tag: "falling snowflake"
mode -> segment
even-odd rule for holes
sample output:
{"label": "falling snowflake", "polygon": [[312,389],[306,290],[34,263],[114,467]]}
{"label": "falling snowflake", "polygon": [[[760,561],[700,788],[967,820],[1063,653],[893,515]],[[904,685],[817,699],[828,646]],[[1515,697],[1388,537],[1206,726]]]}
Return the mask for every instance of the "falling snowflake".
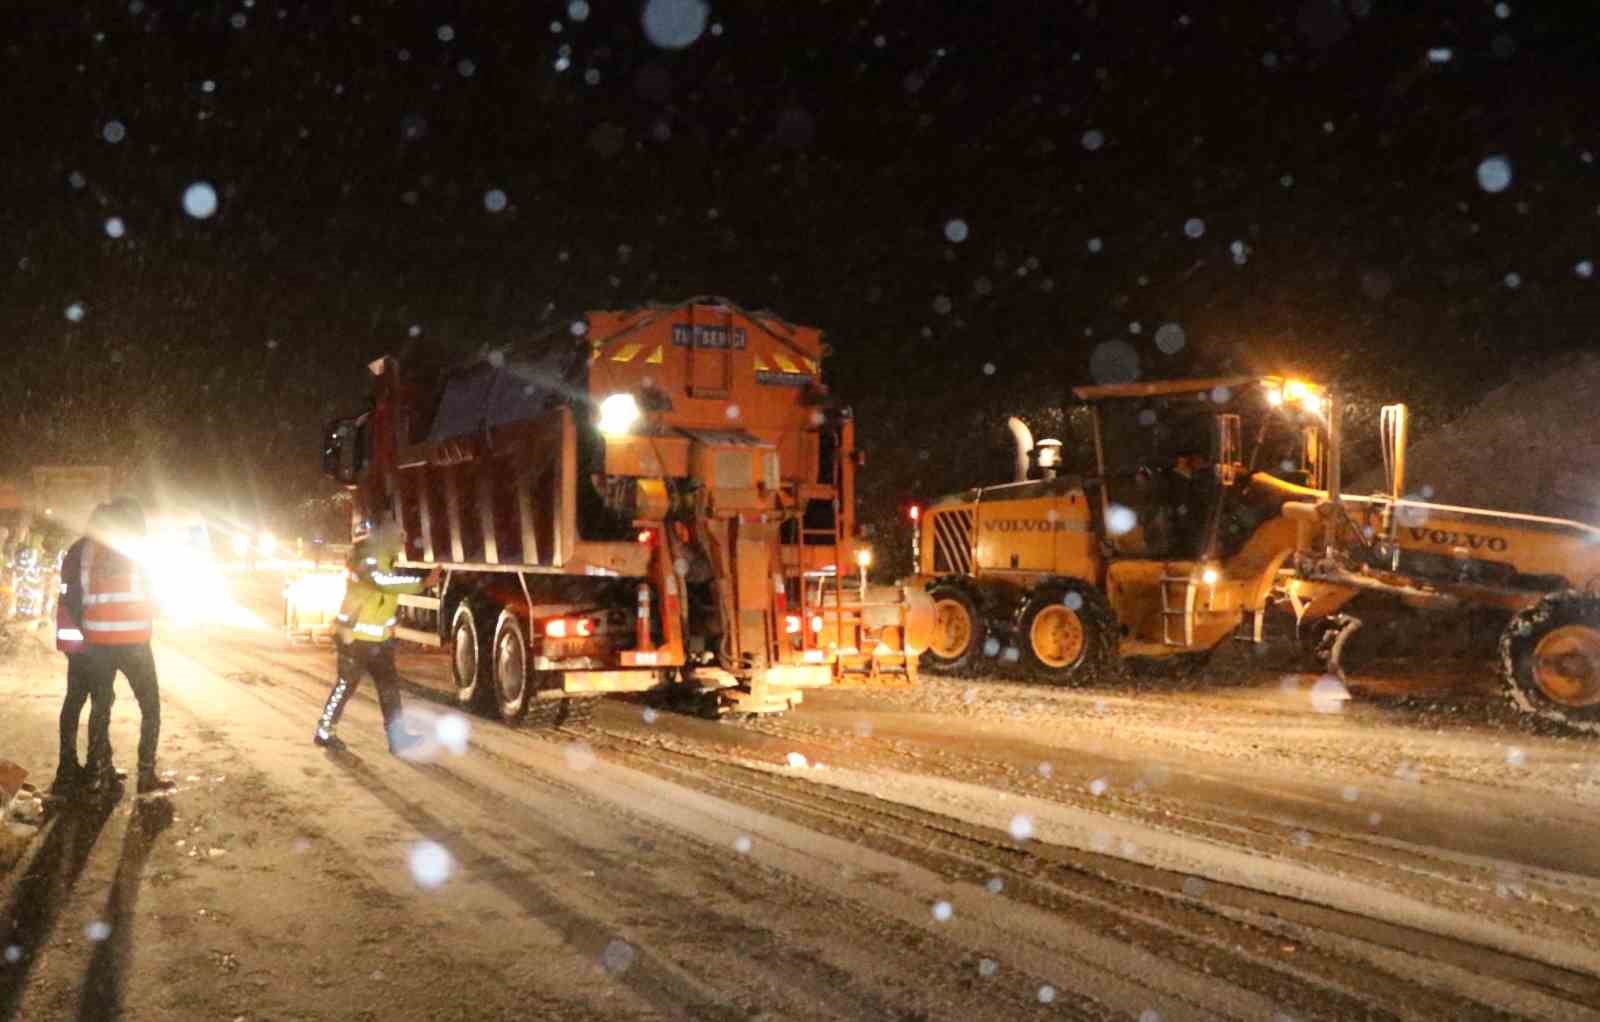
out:
{"label": "falling snowflake", "polygon": [[414,846],[409,852],[408,859],[409,868],[416,882],[425,889],[437,888],[448,880],[454,866],[453,858],[443,846],[431,841],[423,841]]}
{"label": "falling snowflake", "polygon": [[935,312],[940,315],[946,315],[952,310],[952,303],[950,297],[943,295],[939,295],[934,298],[932,305]]}
{"label": "falling snowflake", "polygon": [[218,198],[214,187],[207,182],[201,181],[189,185],[183,194],[182,203],[186,213],[196,219],[206,219],[215,214],[218,204]]}
{"label": "falling snowflake", "polygon": [[1184,234],[1191,239],[1197,239],[1203,236],[1205,232],[1205,225],[1202,219],[1195,217],[1187,220],[1183,227]]}
{"label": "falling snowflake", "polygon": [[1089,252],[1094,253],[1098,253],[1102,251],[1103,245],[1102,238],[1095,237],[1088,240],[1087,245]]}
{"label": "falling snowflake", "polygon": [[435,737],[439,744],[450,751],[453,755],[462,756],[467,752],[470,741],[471,723],[465,716],[459,713],[446,713],[438,718],[434,725]]}
{"label": "falling snowflake", "polygon": [[1064,606],[1076,612],[1082,608],[1084,604],[1083,596],[1078,591],[1070,591],[1065,594],[1062,601]]}
{"label": "falling snowflake", "polygon": [[1084,149],[1091,152],[1096,151],[1104,145],[1105,138],[1102,132],[1098,130],[1092,129],[1084,132],[1081,138],[1081,143]]}
{"label": "falling snowflake", "polygon": [[109,938],[112,929],[110,924],[102,920],[97,920],[88,924],[84,931],[88,940],[95,943],[100,943]]}
{"label": "falling snowflake", "polygon": [[121,121],[111,120],[102,127],[102,136],[105,141],[113,144],[121,142],[126,136],[126,127]]}
{"label": "falling snowflake", "polygon": [[752,840],[747,836],[742,835],[735,839],[733,846],[736,852],[740,854],[748,854],[752,848]]}
{"label": "falling snowflake", "polygon": [[447,24],[443,24],[438,27],[435,34],[437,39],[441,42],[448,43],[454,40],[455,36],[455,31],[451,25]]}
{"label": "falling snowflake", "polygon": [[1513,271],[1506,274],[1504,278],[1504,283],[1507,288],[1514,290],[1520,287],[1522,283],[1522,279],[1519,273]]}
{"label": "falling snowflake", "polygon": [[1005,886],[1003,880],[999,877],[991,877],[986,883],[986,888],[990,894],[998,895],[1003,892]]}
{"label": "falling snowflake", "polygon": [[1594,266],[1591,260],[1586,259],[1577,263],[1574,268],[1574,271],[1577,276],[1584,279],[1589,279],[1593,276],[1594,270]]}
{"label": "falling snowflake", "polygon": [[1012,816],[1008,827],[1009,833],[1014,840],[1023,841],[1030,839],[1034,833],[1034,825],[1031,817],[1020,814]]}
{"label": "falling snowflake", "polygon": [[1524,765],[1526,757],[1524,752],[1520,747],[1513,746],[1506,748],[1505,759],[1508,765],[1515,767],[1520,767]]}
{"label": "falling snowflake", "polygon": [[486,210],[492,213],[497,213],[502,211],[507,207],[508,201],[506,193],[499,189],[491,189],[484,194],[483,203]]}
{"label": "falling snowflake", "polygon": [[1128,507],[1118,504],[1112,504],[1105,513],[1105,525],[1108,534],[1113,537],[1124,535],[1137,526],[1138,522],[1136,513]]}
{"label": "falling snowflake", "polygon": [[1183,349],[1186,343],[1186,334],[1182,327],[1174,322],[1168,322],[1159,327],[1154,336],[1157,348],[1165,354],[1175,354]]}
{"label": "falling snowflake", "polygon": [[1108,790],[1109,786],[1108,782],[1103,778],[1096,778],[1088,784],[1088,789],[1093,796],[1098,798]]}
{"label": "falling snowflake", "polygon": [[1091,354],[1090,365],[1090,375],[1099,384],[1127,383],[1138,379],[1140,375],[1140,362],[1137,350],[1130,343],[1120,340],[1113,340],[1098,344]]}
{"label": "falling snowflake", "polygon": [[619,939],[611,939],[602,952],[600,960],[602,968],[609,974],[616,975],[626,972],[635,960],[636,953],[633,947]]}
{"label": "falling snowflake", "polygon": [[68,320],[75,323],[80,322],[84,319],[86,312],[85,306],[80,302],[73,302],[66,307],[64,314]]}
{"label": "falling snowflake", "polygon": [[984,958],[979,961],[978,968],[979,974],[984,977],[991,977],[995,975],[998,969],[998,963],[991,959]]}
{"label": "falling snowflake", "polygon": [[1040,1003],[1045,1004],[1053,1003],[1056,997],[1056,989],[1052,986],[1047,984],[1040,987],[1037,994],[1038,999]]}
{"label": "falling snowflake", "polygon": [[1316,712],[1330,714],[1342,712],[1344,705],[1350,698],[1350,692],[1338,678],[1331,675],[1323,675],[1313,684],[1310,691],[1310,699],[1312,707]]}
{"label": "falling snowflake", "polygon": [[968,224],[962,218],[948,220],[944,228],[945,237],[952,243],[961,243],[967,239],[969,231]]}
{"label": "falling snowflake", "polygon": [[1512,183],[1513,173],[1511,164],[1507,157],[1498,155],[1485,158],[1477,167],[1477,180],[1482,189],[1491,193],[1497,193],[1505,190]]}
{"label": "falling snowflake", "polygon": [[642,21],[645,34],[654,45],[664,49],[683,49],[697,41],[706,29],[710,8],[702,0],[648,0],[642,12]]}
{"label": "falling snowflake", "polygon": [[945,922],[950,920],[953,914],[953,909],[949,902],[945,901],[939,901],[934,903],[931,910],[933,918],[937,921],[941,922]]}
{"label": "falling snowflake", "polygon": [[585,741],[573,741],[564,748],[563,753],[566,764],[571,769],[581,771],[588,770],[594,766],[597,758],[593,750]]}
{"label": "falling snowflake", "polygon": [[1453,50],[1448,47],[1435,47],[1429,49],[1427,55],[1429,62],[1435,64],[1441,64],[1448,63],[1453,57]]}

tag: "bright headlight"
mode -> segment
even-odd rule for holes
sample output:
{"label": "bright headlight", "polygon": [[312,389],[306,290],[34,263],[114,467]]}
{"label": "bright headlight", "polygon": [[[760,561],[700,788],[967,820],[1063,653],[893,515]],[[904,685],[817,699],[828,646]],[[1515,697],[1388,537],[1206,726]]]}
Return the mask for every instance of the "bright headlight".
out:
{"label": "bright headlight", "polygon": [[258,549],[265,556],[270,557],[275,554],[277,547],[277,541],[275,536],[270,533],[262,533],[258,539]]}
{"label": "bright headlight", "polygon": [[250,540],[248,536],[241,533],[234,536],[232,543],[234,552],[237,556],[244,557],[249,553],[250,547]]}
{"label": "bright headlight", "polygon": [[599,428],[603,433],[615,435],[625,434],[631,429],[640,417],[640,409],[634,396],[629,393],[615,393],[606,397],[600,404]]}

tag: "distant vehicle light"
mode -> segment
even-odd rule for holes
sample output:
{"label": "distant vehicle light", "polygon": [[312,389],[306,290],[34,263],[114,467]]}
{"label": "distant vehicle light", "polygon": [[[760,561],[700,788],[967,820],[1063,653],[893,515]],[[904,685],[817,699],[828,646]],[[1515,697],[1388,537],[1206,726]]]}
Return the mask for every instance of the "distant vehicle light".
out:
{"label": "distant vehicle light", "polygon": [[1302,381],[1295,380],[1291,380],[1285,383],[1283,391],[1284,397],[1290,400],[1298,400],[1306,396],[1309,391],[1307,384]]}
{"label": "distant vehicle light", "polygon": [[1203,571],[1201,576],[1203,583],[1209,586],[1217,584],[1220,579],[1220,573],[1215,567],[1206,567]]}
{"label": "distant vehicle light", "polygon": [[813,615],[810,622],[813,633],[821,633],[824,622],[820,615]]}
{"label": "distant vehicle light", "polygon": [[251,545],[249,537],[243,534],[239,534],[234,536],[232,544],[234,552],[237,556],[243,557],[248,555]]}
{"label": "distant vehicle light", "polygon": [[262,533],[258,539],[258,549],[265,556],[270,557],[274,555],[277,549],[277,541],[276,537],[269,533]]}
{"label": "distant vehicle light", "polygon": [[913,522],[917,522],[920,518],[921,510],[919,506],[913,503],[908,510],[908,517]]}
{"label": "distant vehicle light", "polygon": [[631,393],[615,393],[606,397],[600,404],[599,427],[602,432],[608,435],[622,435],[628,433],[640,418],[640,409],[636,399]]}
{"label": "distant vehicle light", "polygon": [[1313,413],[1321,413],[1323,406],[1323,400],[1320,395],[1308,392],[1302,399],[1302,404],[1306,411]]}
{"label": "distant vehicle light", "polygon": [[1284,401],[1284,395],[1282,390],[1278,388],[1272,388],[1266,392],[1266,398],[1269,405],[1276,407],[1282,405]]}
{"label": "distant vehicle light", "polygon": [[862,547],[857,550],[855,556],[856,562],[860,568],[864,569],[870,566],[873,561],[873,554],[870,547]]}

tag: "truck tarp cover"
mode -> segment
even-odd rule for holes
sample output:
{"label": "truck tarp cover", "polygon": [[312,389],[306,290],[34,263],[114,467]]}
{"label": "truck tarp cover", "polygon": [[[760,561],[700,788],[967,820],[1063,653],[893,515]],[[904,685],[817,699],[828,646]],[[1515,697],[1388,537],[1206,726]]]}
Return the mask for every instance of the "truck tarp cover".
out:
{"label": "truck tarp cover", "polygon": [[487,359],[451,373],[447,381],[427,438],[430,442],[477,433],[484,429],[533,419],[582,393],[563,370],[575,361],[573,351],[556,350],[537,357],[501,358]]}

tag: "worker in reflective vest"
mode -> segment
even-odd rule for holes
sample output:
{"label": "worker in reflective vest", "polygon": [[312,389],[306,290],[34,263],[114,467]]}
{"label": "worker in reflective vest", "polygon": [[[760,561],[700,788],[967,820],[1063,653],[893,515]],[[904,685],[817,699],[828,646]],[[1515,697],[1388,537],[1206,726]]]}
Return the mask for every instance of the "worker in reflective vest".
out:
{"label": "worker in reflective vest", "polygon": [[[110,507],[101,504],[94,510],[89,523],[89,533],[70,546],[63,561],[59,595],[56,605],[56,647],[68,657],[67,689],[59,719],[60,750],[57,771],[50,791],[56,795],[69,797],[110,773],[109,723],[113,697],[110,682],[95,672],[85,653],[82,616],[83,607],[82,562],[85,547],[90,543],[89,536],[106,534],[110,524]],[[77,734],[85,701],[91,702],[87,766],[80,762],[77,753]]]}
{"label": "worker in reflective vest", "polygon": [[401,718],[402,705],[399,678],[395,664],[395,630],[398,614],[398,597],[403,594],[417,594],[438,584],[443,570],[437,564],[425,578],[399,572],[396,565],[404,548],[404,534],[391,523],[385,523],[354,544],[347,563],[346,593],[336,620],[337,678],[315,730],[314,741],[318,746],[340,748],[344,745],[334,731],[363,674],[372,675],[391,751],[399,755],[421,740],[407,731]]}
{"label": "worker in reflective vest", "polygon": [[[158,677],[151,649],[155,605],[142,569],[130,552],[146,531],[142,509],[133,500],[123,497],[108,507],[101,529],[75,544],[76,563],[64,569],[65,589],[61,595],[57,635],[58,648],[69,654],[69,701],[72,697],[74,667],[81,686],[91,699],[90,778],[103,787],[112,787],[121,780],[113,767],[109,742],[109,720],[115,675],[120,671],[128,681],[141,710],[137,787],[140,794],[171,790],[175,784],[156,775],[156,753],[160,729],[160,703]],[[63,764],[66,760],[66,705],[63,709]],[[71,724],[75,758],[76,714]]]}

